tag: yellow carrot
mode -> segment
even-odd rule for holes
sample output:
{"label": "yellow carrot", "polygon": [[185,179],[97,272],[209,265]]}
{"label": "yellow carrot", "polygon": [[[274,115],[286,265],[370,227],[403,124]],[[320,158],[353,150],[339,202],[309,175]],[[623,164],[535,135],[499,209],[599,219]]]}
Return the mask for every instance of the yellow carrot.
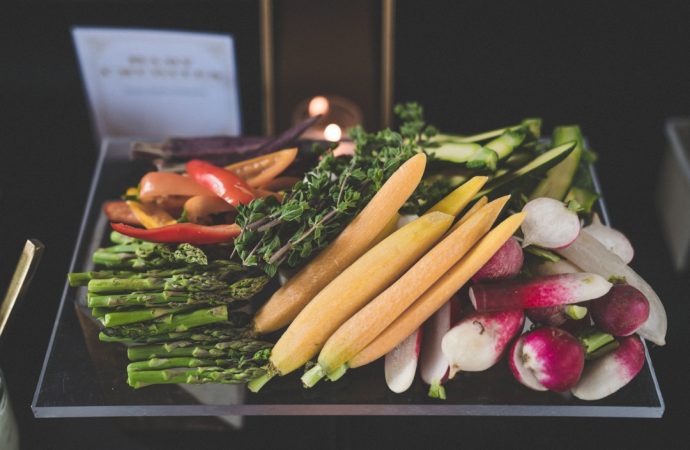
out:
{"label": "yellow carrot", "polygon": [[319,291],[369,249],[378,236],[419,184],[425,168],[426,156],[420,153],[406,161],[386,182],[362,211],[327,248],[322,251],[308,264],[296,274],[288,280],[286,284],[276,291],[266,304],[255,314],[253,325],[254,330],[258,335],[275,331],[288,325]]}
{"label": "yellow carrot", "polygon": [[483,196],[473,204],[471,208],[455,223],[452,229],[457,228],[465,222],[475,213],[485,206],[488,202],[488,196]]}
{"label": "yellow carrot", "polygon": [[275,375],[284,375],[300,367],[317,354],[323,345],[336,329],[360,309],[399,277],[432,247],[451,225],[453,217],[443,213],[435,212],[423,216],[398,230],[375,246],[356,261],[325,287],[299,314],[286,330],[271,351],[268,373],[263,382],[254,382],[250,388],[256,388]]}
{"label": "yellow carrot", "polygon": [[429,209],[428,212],[440,211],[450,215],[457,216],[462,211],[488,180],[488,177],[484,176],[475,176],[457,188]]}
{"label": "yellow carrot", "polygon": [[319,355],[318,364],[308,371],[302,379],[307,387],[311,387],[324,375],[333,372],[347,362],[382,332],[419,297],[470,250],[470,249],[491,227],[509,198],[505,196],[491,203],[472,216],[465,224],[447,236],[427,253],[401,277],[344,323],[328,340]]}
{"label": "yellow carrot", "polygon": [[513,234],[524,220],[525,213],[518,213],[509,217],[492,230],[457,263],[420,297],[401,315],[361,351],[347,363],[350,368],[360,367],[377,359],[387,353],[419,327],[474,275],[496,252]]}

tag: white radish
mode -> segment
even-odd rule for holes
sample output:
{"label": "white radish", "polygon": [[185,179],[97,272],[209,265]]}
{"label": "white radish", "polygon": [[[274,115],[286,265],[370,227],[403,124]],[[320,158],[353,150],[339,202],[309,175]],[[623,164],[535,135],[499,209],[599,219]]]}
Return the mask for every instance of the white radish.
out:
{"label": "white radish", "polygon": [[521,331],[524,321],[524,315],[522,310],[505,311],[488,313],[474,312],[465,317],[461,321],[445,334],[442,341],[442,349],[443,353],[450,364],[450,379],[459,371],[483,371],[497,363],[512,338]]}
{"label": "white radish", "polygon": [[621,277],[625,279],[626,283],[640,290],[649,303],[649,315],[647,320],[636,332],[643,337],[659,345],[665,345],[665,337],[667,329],[667,316],[661,300],[648,283],[618,257],[607,249],[597,240],[587,233],[581,233],[576,240],[569,247],[557,250],[559,254],[586,271],[596,273],[606,278]]}
{"label": "white radish", "polygon": [[607,293],[613,284],[595,273],[574,273],[545,276],[524,280],[507,280],[499,282],[474,284],[469,290],[470,298],[475,309],[480,312],[545,307],[577,303],[598,298]]}
{"label": "white radish", "polygon": [[428,395],[433,398],[446,399],[445,390],[442,384],[449,378],[449,362],[442,352],[441,345],[443,337],[446,333],[455,323],[458,319],[459,313],[458,297],[452,297],[449,301],[440,308],[424,325],[421,356],[421,365],[420,369],[422,380],[430,386]]}
{"label": "white radish", "polygon": [[524,206],[522,211],[528,215],[520,226],[523,232],[523,247],[533,244],[549,249],[555,249],[566,247],[576,239],[581,229],[580,220],[575,212],[567,208],[565,204],[552,198],[542,197],[530,201]]}
{"label": "white radish", "polygon": [[620,257],[626,265],[632,261],[634,254],[634,250],[631,243],[623,233],[617,230],[602,224],[596,212],[593,216],[592,224],[583,228],[583,230],[595,238],[610,251]]}
{"label": "white radish", "polygon": [[418,329],[407,338],[399,344],[385,356],[384,370],[386,383],[390,390],[396,393],[401,393],[407,390],[413,383],[415,376],[419,358],[422,335],[421,329]]}
{"label": "white radish", "polygon": [[587,364],[578,383],[570,390],[575,397],[584,400],[597,400],[605,397],[617,391],[630,382],[640,371],[644,365],[645,355],[643,344],[638,337],[630,336],[619,340],[619,348]]}
{"label": "white radish", "polygon": [[531,270],[533,274],[542,276],[553,275],[583,272],[579,268],[570,262],[564,259],[561,259],[557,261],[544,261],[530,266]]}

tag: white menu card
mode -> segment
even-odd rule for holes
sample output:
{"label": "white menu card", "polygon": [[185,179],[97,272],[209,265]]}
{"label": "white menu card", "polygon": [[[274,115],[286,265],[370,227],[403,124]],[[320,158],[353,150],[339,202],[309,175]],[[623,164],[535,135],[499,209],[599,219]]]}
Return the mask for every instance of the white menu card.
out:
{"label": "white menu card", "polygon": [[73,36],[97,137],[133,137],[162,139],[169,136],[224,135],[241,135],[241,124],[234,42],[230,35],[169,31],[77,27],[72,30]]}

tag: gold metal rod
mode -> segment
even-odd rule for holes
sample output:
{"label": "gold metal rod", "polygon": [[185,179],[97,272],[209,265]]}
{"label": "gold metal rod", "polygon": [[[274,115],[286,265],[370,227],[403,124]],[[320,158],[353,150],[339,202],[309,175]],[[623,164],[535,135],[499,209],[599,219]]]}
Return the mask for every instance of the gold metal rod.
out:
{"label": "gold metal rod", "polygon": [[273,37],[273,9],[272,0],[260,0],[260,34],[262,65],[263,101],[264,106],[263,111],[263,130],[265,135],[273,135],[275,131],[274,88],[274,76],[273,61],[274,55],[273,48],[274,44]]}
{"label": "gold metal rod", "polygon": [[382,0],[382,49],[381,53],[382,57],[381,66],[381,114],[382,128],[390,127],[392,124],[393,102],[393,94],[394,82],[393,78],[394,64],[394,50],[395,0]]}
{"label": "gold metal rod", "polygon": [[0,336],[2,335],[11,313],[17,301],[27,290],[32,278],[45,246],[40,241],[33,239],[27,240],[24,247],[0,308]]}

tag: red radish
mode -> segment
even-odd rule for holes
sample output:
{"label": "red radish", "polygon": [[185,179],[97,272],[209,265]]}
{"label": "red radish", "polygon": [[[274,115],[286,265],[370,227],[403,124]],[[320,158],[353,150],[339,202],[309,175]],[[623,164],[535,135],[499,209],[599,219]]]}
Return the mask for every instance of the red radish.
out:
{"label": "red radish", "polygon": [[566,247],[576,239],[581,229],[580,220],[575,212],[567,208],[565,204],[557,200],[545,197],[541,197],[530,201],[524,206],[522,211],[528,215],[521,225],[524,237],[522,242],[523,247],[533,244],[549,249],[554,249]]}
{"label": "red radish", "polygon": [[629,264],[632,260],[634,255],[634,250],[631,243],[624,234],[617,230],[602,224],[597,214],[594,214],[592,224],[582,229],[595,238],[610,251],[622,259],[625,264]]}
{"label": "red radish", "polygon": [[576,303],[601,297],[608,292],[612,284],[599,275],[588,273],[577,273],[573,274],[564,274],[539,277],[524,281],[511,280],[493,283],[477,284],[471,287],[469,292],[472,303],[477,311],[482,312],[529,308],[537,308]]}
{"label": "red radish", "polygon": [[649,303],[650,308],[648,320],[636,331],[639,335],[659,345],[664,345],[667,328],[667,316],[663,305],[659,297],[647,282],[628,266],[617,256],[608,250],[598,241],[587,233],[581,233],[573,244],[566,248],[557,250],[559,254],[586,271],[596,273],[606,278],[621,277],[625,279],[626,283],[640,290]]}
{"label": "red radish", "polygon": [[583,372],[580,380],[571,390],[574,396],[583,400],[597,400],[605,397],[617,391],[624,386],[638,374],[644,365],[645,353],[643,345],[639,338],[632,336],[619,339],[619,346],[616,350],[588,363]]}
{"label": "red radish", "polygon": [[445,390],[442,384],[448,379],[449,373],[449,363],[442,351],[441,344],[443,337],[450,328],[457,322],[459,314],[459,305],[458,298],[454,296],[451,300],[442,306],[424,325],[424,337],[422,342],[421,363],[421,376],[423,381],[430,385],[428,395],[433,398],[446,399]]}
{"label": "red radish", "polygon": [[583,272],[579,268],[570,262],[564,259],[560,259],[559,261],[546,261],[530,266],[532,273],[536,275],[552,275]]}
{"label": "red radish", "polygon": [[494,280],[498,279],[511,278],[517,275],[520,271],[524,261],[523,249],[515,238],[511,237],[503,245],[491,258],[471,279],[475,282],[486,280]]}
{"label": "red radish", "polygon": [[580,320],[586,317],[588,311],[587,307],[573,304],[571,305],[559,305],[541,308],[529,308],[525,310],[525,314],[533,323],[538,324],[559,327],[571,320]]}
{"label": "red radish", "polygon": [[560,392],[566,391],[575,385],[580,378],[584,365],[585,352],[581,343],[570,334],[557,328],[549,327],[542,327],[521,336],[511,349],[510,363],[511,369],[517,380],[526,386],[536,390],[550,390]]}
{"label": "red radish", "polygon": [[405,391],[410,387],[414,380],[420,351],[422,335],[421,329],[419,329],[399,344],[385,356],[384,372],[387,386],[395,393],[401,393]]}
{"label": "red radish", "polygon": [[524,315],[521,309],[506,311],[487,313],[474,312],[465,317],[449,331],[444,335],[441,346],[443,353],[450,364],[450,375],[451,379],[458,371],[484,371],[497,363],[512,338],[521,331],[524,323]]}
{"label": "red radish", "polygon": [[628,336],[634,333],[643,325],[648,318],[650,309],[648,301],[642,293],[634,287],[626,284],[614,284],[610,291],[602,297],[591,302],[590,305],[592,317],[596,325],[602,330],[616,336]]}

